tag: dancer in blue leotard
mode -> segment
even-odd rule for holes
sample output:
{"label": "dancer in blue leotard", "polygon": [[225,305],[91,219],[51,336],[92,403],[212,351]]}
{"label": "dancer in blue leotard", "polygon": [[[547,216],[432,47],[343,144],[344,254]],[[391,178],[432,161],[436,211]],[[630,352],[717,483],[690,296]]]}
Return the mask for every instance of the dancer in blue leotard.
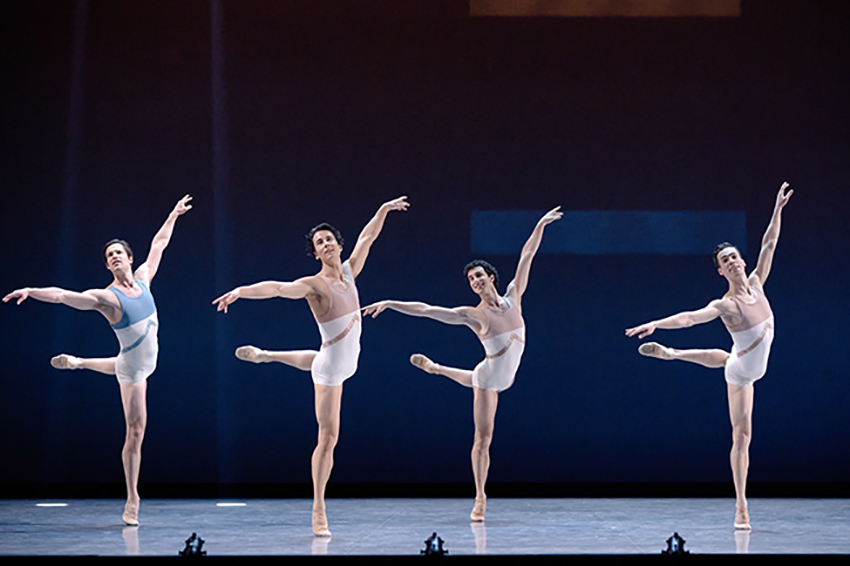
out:
{"label": "dancer in blue leotard", "polygon": [[191,209],[191,198],[188,194],[178,202],[154,238],[146,261],[133,272],[133,253],[128,243],[122,240],[112,240],[105,245],[103,255],[106,266],[115,278],[107,289],[92,289],[81,293],[57,288],[21,288],[5,296],[3,302],[15,300],[18,305],[28,298],[67,305],[78,310],[94,310],[101,313],[110,323],[118,338],[121,349],[116,358],[83,358],[62,354],[51,359],[51,365],[58,369],[87,369],[110,375],[115,375],[119,383],[126,424],[126,438],[122,453],[127,491],[127,500],[122,518],[127,525],[137,525],[140,500],[137,488],[138,484],[142,442],[146,425],[146,379],[155,369],[158,349],[157,336],[158,323],[156,309],[149,287],[158,269],[163,252],[170,240],[177,217]]}

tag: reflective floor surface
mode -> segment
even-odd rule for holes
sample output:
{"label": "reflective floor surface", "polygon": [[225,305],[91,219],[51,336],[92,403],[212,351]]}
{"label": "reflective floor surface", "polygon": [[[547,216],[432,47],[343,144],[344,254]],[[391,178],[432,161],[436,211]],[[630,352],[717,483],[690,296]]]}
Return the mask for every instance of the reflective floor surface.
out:
{"label": "reflective floor surface", "polygon": [[332,538],[315,538],[310,531],[311,501],[304,499],[260,499],[219,501],[206,499],[152,499],[141,502],[140,527],[125,527],[121,521],[123,500],[73,500],[62,501],[0,500],[0,555],[29,555],[176,556],[193,532],[205,540],[203,547],[208,556],[266,555],[418,555],[431,533],[436,532],[451,555],[562,554],[657,554],[666,547],[666,540],[676,531],[685,541],[685,549],[695,554],[850,554],[850,499],[750,499],[751,532],[734,531],[734,499],[623,499],[489,499],[486,523],[471,523],[468,517],[473,501],[462,499],[329,499],[328,514]]}

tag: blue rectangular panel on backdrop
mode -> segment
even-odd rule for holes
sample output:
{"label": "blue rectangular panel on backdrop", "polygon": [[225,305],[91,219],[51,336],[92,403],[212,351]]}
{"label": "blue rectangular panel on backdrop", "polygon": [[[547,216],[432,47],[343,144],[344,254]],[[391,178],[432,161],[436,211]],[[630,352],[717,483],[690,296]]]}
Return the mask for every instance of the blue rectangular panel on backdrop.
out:
{"label": "blue rectangular panel on backdrop", "polygon": [[[540,248],[540,252],[587,255],[618,254],[665,254],[698,255],[710,253],[716,244],[725,241],[734,243],[742,253],[746,253],[746,216],[744,211],[703,210],[699,211],[565,211],[562,219],[548,226]],[[486,211],[474,210],[471,217],[471,247],[474,254],[518,254],[544,211],[510,210],[496,210]]]}

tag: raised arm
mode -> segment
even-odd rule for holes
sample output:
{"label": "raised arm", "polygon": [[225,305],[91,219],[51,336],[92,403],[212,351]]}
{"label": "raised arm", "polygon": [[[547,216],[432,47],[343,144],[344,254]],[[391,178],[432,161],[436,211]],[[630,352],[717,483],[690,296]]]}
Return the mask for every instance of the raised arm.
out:
{"label": "raised arm", "polygon": [[449,308],[429,305],[421,302],[407,302],[387,300],[377,302],[362,309],[364,316],[370,315],[374,318],[387,309],[393,310],[407,315],[428,318],[452,325],[466,325],[477,333],[482,329],[482,321],[476,315],[478,311],[470,307],[463,307]]}
{"label": "raised arm", "polygon": [[239,299],[262,299],[275,298],[302,299],[315,292],[314,288],[309,278],[303,278],[292,282],[286,282],[266,281],[247,286],[238,287],[213,301],[213,304],[217,305],[217,311],[223,311],[227,314],[228,306]]}
{"label": "raised arm", "polygon": [[156,234],[153,239],[148,256],[145,262],[136,270],[135,277],[149,286],[150,282],[154,277],[157,271],[164,251],[170,241],[176,220],[180,216],[193,207],[189,203],[192,199],[191,195],[187,195],[178,201],[163,225]]}
{"label": "raised arm", "polygon": [[530,269],[532,261],[540,245],[542,239],[544,228],[550,223],[560,219],[563,215],[559,206],[548,212],[539,220],[532,233],[522,250],[518,264],[516,274],[514,279],[509,285],[507,293],[514,292],[517,300],[521,298],[527,286]]}
{"label": "raised arm", "polygon": [[101,313],[108,319],[114,318],[120,306],[113,293],[100,289],[75,292],[56,287],[47,288],[24,288],[13,291],[3,298],[4,303],[17,299],[16,304],[19,305],[28,298],[50,303],[63,304],[78,310],[95,310]]}
{"label": "raised arm", "polygon": [[403,196],[388,202],[381,205],[377,212],[364,228],[361,232],[349,259],[353,277],[357,277],[361,271],[364,265],[370,249],[372,245],[382,230],[384,222],[389,211],[398,210],[406,211],[409,205],[406,201],[407,196]]}
{"label": "raised arm", "polygon": [[790,186],[788,182],[783,182],[777,195],[774,210],[769,224],[763,237],[762,244],[756,268],[754,273],[759,279],[762,286],[765,282],[771,269],[773,257],[780,232],[782,210],[789,200],[793,193],[793,189],[786,191]]}
{"label": "raised arm", "polygon": [[713,301],[703,308],[698,310],[679,313],[662,319],[646,323],[626,330],[625,333],[628,338],[637,335],[639,339],[650,335],[657,329],[671,329],[686,328],[698,324],[709,322],[727,313],[727,311],[722,299]]}

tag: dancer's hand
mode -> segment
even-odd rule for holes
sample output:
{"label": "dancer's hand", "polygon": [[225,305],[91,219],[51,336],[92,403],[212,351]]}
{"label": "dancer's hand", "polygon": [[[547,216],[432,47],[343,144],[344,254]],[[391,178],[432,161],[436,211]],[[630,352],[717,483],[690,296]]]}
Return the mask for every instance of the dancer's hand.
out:
{"label": "dancer's hand", "polygon": [[229,305],[233,303],[240,298],[239,289],[235,289],[227,293],[218,298],[211,303],[213,304],[217,304],[217,313],[222,311],[226,314]]}
{"label": "dancer's hand", "polygon": [[29,297],[29,290],[25,288],[16,290],[8,294],[2,299],[4,303],[8,302],[16,298],[18,299],[16,303],[18,306],[25,300]]}
{"label": "dancer's hand", "polygon": [[192,205],[188,203],[192,200],[191,196],[187,194],[177,202],[172,212],[177,214],[179,216],[183,214],[192,208]]}
{"label": "dancer's hand", "polygon": [[790,198],[793,193],[793,189],[789,190],[786,194],[785,190],[789,188],[790,184],[786,181],[782,183],[782,184],[777,195],[775,207],[775,210],[783,209],[790,199]]}
{"label": "dancer's hand", "polygon": [[374,319],[389,306],[390,301],[384,300],[362,308],[363,316],[367,316],[371,314]]}
{"label": "dancer's hand", "polygon": [[396,210],[406,211],[410,204],[406,200],[407,196],[403,196],[387,202],[382,205],[382,207],[389,211]]}
{"label": "dancer's hand", "polygon": [[626,330],[625,333],[627,337],[632,337],[636,335],[641,339],[652,334],[656,330],[656,325],[653,323],[646,323]]}
{"label": "dancer's hand", "polygon": [[563,214],[560,210],[561,206],[559,205],[545,214],[539,221],[538,224],[542,226],[545,226],[553,222],[562,218]]}

